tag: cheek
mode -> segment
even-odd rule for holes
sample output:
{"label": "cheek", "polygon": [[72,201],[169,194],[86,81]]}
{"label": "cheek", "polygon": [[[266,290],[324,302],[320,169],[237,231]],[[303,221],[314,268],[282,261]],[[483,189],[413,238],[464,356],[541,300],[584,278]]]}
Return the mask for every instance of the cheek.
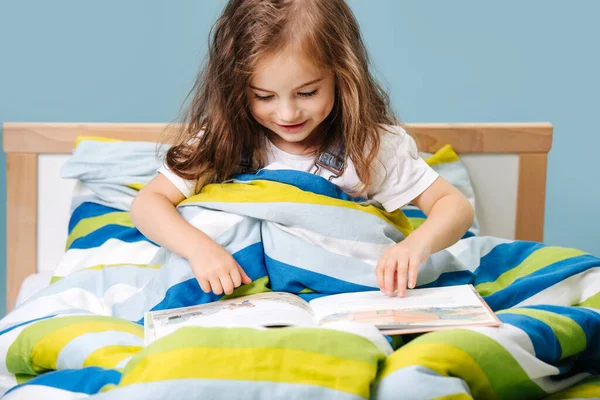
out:
{"label": "cheek", "polygon": [[266,119],[270,113],[270,109],[267,103],[266,102],[254,101],[253,100],[250,104],[250,110],[255,119],[261,120],[262,119]]}
{"label": "cheek", "polygon": [[317,114],[323,119],[328,116],[332,109],[334,104],[334,99],[335,98],[327,96],[329,97],[324,97],[319,100],[315,105],[313,110],[315,114]]}

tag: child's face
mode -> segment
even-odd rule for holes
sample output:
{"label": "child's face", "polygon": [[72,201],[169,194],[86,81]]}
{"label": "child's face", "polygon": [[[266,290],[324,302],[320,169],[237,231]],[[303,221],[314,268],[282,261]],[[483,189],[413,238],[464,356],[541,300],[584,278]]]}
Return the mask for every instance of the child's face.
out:
{"label": "child's face", "polygon": [[318,145],[320,129],[316,129],[330,113],[334,105],[335,93],[334,73],[322,69],[313,64],[302,52],[287,50],[265,60],[259,64],[247,88],[251,114],[261,125],[268,129],[269,137],[274,144],[283,150],[293,153],[302,153],[313,149]]}

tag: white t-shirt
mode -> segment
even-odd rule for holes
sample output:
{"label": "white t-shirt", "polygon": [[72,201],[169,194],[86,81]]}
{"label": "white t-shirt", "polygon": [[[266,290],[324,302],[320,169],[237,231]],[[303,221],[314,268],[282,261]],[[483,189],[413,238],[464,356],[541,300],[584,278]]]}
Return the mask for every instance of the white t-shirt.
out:
{"label": "white t-shirt", "polygon": [[[436,179],[438,175],[418,154],[415,142],[402,128],[394,126],[387,129],[396,133],[390,133],[382,128],[379,153],[372,163],[372,184],[366,195],[368,199],[379,203],[387,211],[391,212],[407,204],[427,189]],[[266,168],[284,168],[307,172],[316,173],[328,180],[332,173],[322,168],[316,171],[314,155],[299,155],[287,153],[274,145],[265,135],[264,150]],[[331,179],[333,183],[349,194],[355,193],[362,185],[351,160],[347,160],[347,164],[342,175]],[[179,189],[185,197],[189,197],[195,193],[195,182],[183,179],[169,170],[167,166],[163,165],[158,172],[162,174]]]}

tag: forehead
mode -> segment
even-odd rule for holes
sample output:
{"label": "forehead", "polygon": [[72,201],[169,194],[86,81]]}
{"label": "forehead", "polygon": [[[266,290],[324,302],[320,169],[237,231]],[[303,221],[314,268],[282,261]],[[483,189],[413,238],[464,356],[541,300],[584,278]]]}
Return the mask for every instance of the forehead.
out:
{"label": "forehead", "polygon": [[282,84],[284,80],[291,85],[304,83],[308,81],[322,77],[326,73],[325,69],[321,67],[308,56],[304,52],[292,49],[287,49],[265,57],[257,63],[250,80],[253,85],[265,84]]}

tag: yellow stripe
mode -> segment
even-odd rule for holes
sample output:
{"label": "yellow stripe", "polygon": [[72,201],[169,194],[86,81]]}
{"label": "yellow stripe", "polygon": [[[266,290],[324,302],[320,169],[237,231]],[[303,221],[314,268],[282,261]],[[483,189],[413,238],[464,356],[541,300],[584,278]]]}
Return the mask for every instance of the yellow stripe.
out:
{"label": "yellow stripe", "polygon": [[377,364],[339,358],[316,353],[286,348],[198,348],[184,348],[148,355],[129,372],[125,373],[119,386],[148,382],[176,379],[195,378],[233,380],[260,381],[315,385],[361,396],[367,398],[369,394],[369,387],[376,374]]}
{"label": "yellow stripe", "polygon": [[380,218],[394,225],[406,236],[412,231],[412,227],[407,217],[399,210],[391,213],[379,209],[371,205],[362,205],[349,201],[337,199],[326,196],[304,191],[291,185],[261,180],[256,180],[246,184],[242,183],[214,184],[207,185],[197,194],[185,200],[181,204],[189,204],[209,202],[239,203],[243,204],[252,203],[271,203],[282,202],[304,204],[312,204],[328,206],[342,207],[368,213]]}
{"label": "yellow stripe", "polygon": [[473,397],[472,397],[465,393],[459,393],[457,394],[453,394],[435,398],[431,400],[473,400]]}
{"label": "yellow stripe", "polygon": [[134,183],[126,185],[126,186],[135,190],[139,191],[146,185],[143,183]]}
{"label": "yellow stripe", "polygon": [[440,149],[431,156],[423,159],[430,166],[459,161],[459,157],[453,149],[451,145],[447,144]]}
{"label": "yellow stripe", "polygon": [[590,399],[600,399],[600,380],[597,378],[593,378],[591,383],[587,380],[572,387],[567,389],[545,398],[545,400],[572,399],[577,399],[581,398]]}
{"label": "yellow stripe", "polygon": [[531,274],[554,263],[585,254],[587,254],[579,250],[575,249],[556,247],[544,247],[535,251],[526,258],[517,266],[499,276],[496,281],[481,283],[474,288],[483,296],[487,296],[492,294],[505,288],[517,279]]}
{"label": "yellow stripe", "polygon": [[122,142],[122,140],[104,137],[90,136],[78,136],[75,141],[74,148],[77,148],[82,141],[87,141],[106,142]]}
{"label": "yellow stripe", "polygon": [[474,397],[491,400],[499,398],[493,388],[487,376],[477,362],[465,352],[451,345],[440,343],[412,343],[400,349],[388,357],[384,363],[381,374],[381,379],[394,372],[402,368],[417,365],[422,365],[444,376],[457,376],[464,380],[469,386]]}
{"label": "yellow stripe", "polygon": [[123,212],[119,211],[117,212],[113,212],[98,216],[86,218],[78,222],[69,235],[67,241],[66,248],[69,248],[74,241],[91,233],[106,225],[113,224],[129,227],[135,227],[128,212]]}
{"label": "yellow stripe", "polygon": [[138,352],[144,347],[140,346],[135,346],[114,345],[102,347],[91,353],[84,361],[83,367],[94,366],[105,368],[114,368],[122,361],[128,357],[132,356]]}
{"label": "yellow stripe", "polygon": [[38,372],[49,369],[56,369],[56,363],[58,356],[62,350],[69,342],[77,337],[87,333],[110,331],[128,332],[142,338],[144,337],[143,327],[138,325],[104,321],[98,321],[94,322],[84,322],[72,324],[56,330],[42,338],[32,349],[31,354],[31,360],[34,371]]}
{"label": "yellow stripe", "polygon": [[83,270],[101,270],[106,268],[125,267],[125,266],[129,267],[133,267],[147,269],[158,269],[163,265],[159,264],[154,264],[150,265],[146,264],[107,264],[109,265],[101,264],[93,266],[82,269]]}

